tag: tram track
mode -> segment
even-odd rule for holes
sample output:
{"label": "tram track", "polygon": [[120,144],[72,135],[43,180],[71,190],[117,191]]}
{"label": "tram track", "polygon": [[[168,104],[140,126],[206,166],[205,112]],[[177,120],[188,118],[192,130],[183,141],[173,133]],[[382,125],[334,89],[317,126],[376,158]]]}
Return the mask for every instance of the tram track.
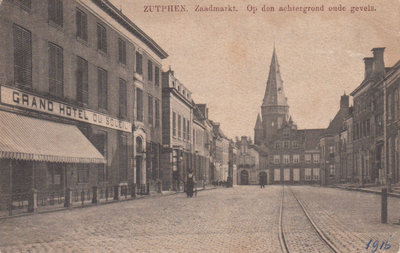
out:
{"label": "tram track", "polygon": [[331,252],[338,253],[340,252],[314,221],[303,204],[293,191],[290,186],[284,186],[283,184],[280,210],[279,215],[279,238],[282,251],[286,253],[300,251],[305,252],[310,251],[310,240],[318,252]]}

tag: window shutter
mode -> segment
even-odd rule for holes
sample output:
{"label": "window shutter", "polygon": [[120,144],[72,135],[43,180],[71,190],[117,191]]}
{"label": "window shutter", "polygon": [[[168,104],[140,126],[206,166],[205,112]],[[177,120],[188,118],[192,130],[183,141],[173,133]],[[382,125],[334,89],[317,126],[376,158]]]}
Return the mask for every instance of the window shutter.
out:
{"label": "window shutter", "polygon": [[102,38],[101,33],[101,26],[98,25],[97,28],[97,48],[100,49],[101,49]]}
{"label": "window shutter", "polygon": [[81,11],[77,10],[76,13],[76,19],[77,33],[77,37],[82,38],[83,38],[82,35],[82,15]]}
{"label": "window shutter", "polygon": [[56,51],[55,47],[51,44],[49,44],[49,90],[50,94],[55,94],[56,92],[56,69]]}
{"label": "window shutter", "polygon": [[21,27],[14,25],[14,34],[13,32],[14,38],[14,82],[21,85],[30,86],[32,85],[32,48],[31,35],[30,31],[26,30]]}
{"label": "window shutter", "polygon": [[56,0],[57,4],[56,7],[57,5],[57,14],[56,23],[61,26],[63,26],[63,5],[62,0]]}
{"label": "window shutter", "polygon": [[86,41],[88,40],[87,23],[87,15],[85,14],[83,14],[81,19],[82,25],[82,38]]}

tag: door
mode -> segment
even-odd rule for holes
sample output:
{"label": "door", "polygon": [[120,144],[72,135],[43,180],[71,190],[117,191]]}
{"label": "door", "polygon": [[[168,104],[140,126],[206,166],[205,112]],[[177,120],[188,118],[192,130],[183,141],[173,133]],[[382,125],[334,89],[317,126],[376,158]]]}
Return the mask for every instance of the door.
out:
{"label": "door", "polygon": [[247,171],[246,170],[242,170],[244,171],[241,171],[240,181],[241,185],[248,185],[249,176]]}

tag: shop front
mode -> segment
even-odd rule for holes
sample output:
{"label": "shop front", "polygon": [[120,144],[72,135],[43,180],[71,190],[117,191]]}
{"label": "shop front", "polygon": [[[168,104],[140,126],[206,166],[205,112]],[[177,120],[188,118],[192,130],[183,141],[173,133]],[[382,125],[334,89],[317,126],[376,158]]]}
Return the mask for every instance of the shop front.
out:
{"label": "shop front", "polygon": [[92,171],[105,164],[106,160],[76,126],[29,117],[6,111],[0,111],[0,154],[1,186],[0,190],[1,198],[0,205],[2,209],[7,208],[11,210],[17,206],[29,202],[29,208],[33,211],[45,199],[51,202],[59,201],[64,203],[65,195],[73,176],[80,182],[85,182]]}

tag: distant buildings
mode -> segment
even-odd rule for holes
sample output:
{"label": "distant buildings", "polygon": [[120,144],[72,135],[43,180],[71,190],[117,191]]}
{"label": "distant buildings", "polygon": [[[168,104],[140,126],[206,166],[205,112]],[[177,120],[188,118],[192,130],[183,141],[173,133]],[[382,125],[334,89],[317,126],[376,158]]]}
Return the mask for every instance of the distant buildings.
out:
{"label": "distant buildings", "polygon": [[[289,107],[284,91],[284,87],[280,72],[277,55],[274,49],[270,66],[266,89],[261,109],[261,118],[258,114],[254,130],[256,148],[259,153],[259,169],[257,169],[257,179],[263,178],[267,179],[268,184],[283,183],[320,183],[320,152],[318,148],[319,139],[324,133],[325,129],[305,129],[299,130],[289,114]],[[245,181],[246,172],[241,172]],[[251,178],[251,183],[259,182]]]}

